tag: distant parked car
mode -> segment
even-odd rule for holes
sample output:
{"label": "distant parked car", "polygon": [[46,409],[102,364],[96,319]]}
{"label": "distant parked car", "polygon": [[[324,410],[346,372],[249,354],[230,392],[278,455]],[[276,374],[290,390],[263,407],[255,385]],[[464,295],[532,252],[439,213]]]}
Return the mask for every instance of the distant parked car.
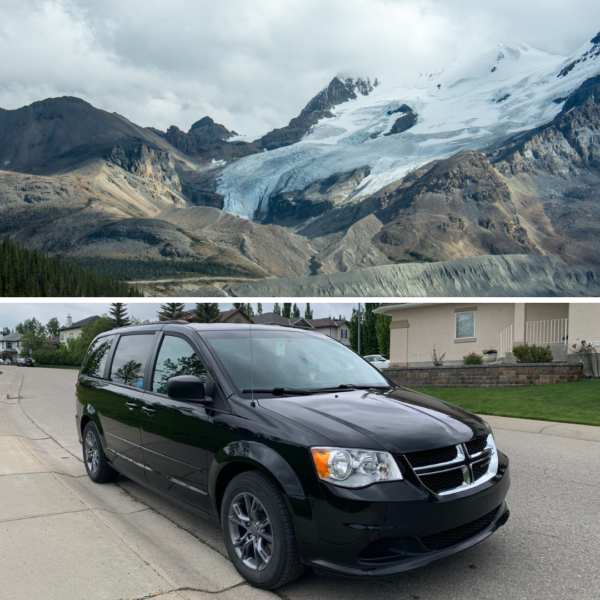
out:
{"label": "distant parked car", "polygon": [[387,359],[381,355],[370,355],[364,357],[364,359],[380,370],[389,368],[389,359]]}
{"label": "distant parked car", "polygon": [[18,361],[18,366],[21,367],[34,367],[34,361],[30,358],[20,358]]}
{"label": "distant parked car", "polygon": [[5,364],[4,360],[0,358],[0,365],[4,365]]}

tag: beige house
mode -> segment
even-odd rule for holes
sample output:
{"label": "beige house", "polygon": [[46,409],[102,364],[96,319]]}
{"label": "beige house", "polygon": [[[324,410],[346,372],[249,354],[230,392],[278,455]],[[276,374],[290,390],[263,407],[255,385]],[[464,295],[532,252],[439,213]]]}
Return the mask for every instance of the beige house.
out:
{"label": "beige house", "polygon": [[461,364],[463,357],[472,352],[481,354],[484,349],[495,348],[498,352],[498,361],[510,362],[514,361],[511,351],[514,345],[525,343],[551,346],[555,362],[579,361],[577,354],[584,341],[600,353],[600,302],[546,303],[479,303],[435,303],[391,304],[379,307],[374,312],[391,316],[390,330],[390,366],[420,366],[431,365],[431,354],[434,347],[438,355],[445,353],[444,365]]}
{"label": "beige house", "polygon": [[350,325],[348,321],[344,319],[320,318],[322,319],[309,319],[308,321],[317,332],[323,333],[349,347],[350,345]]}
{"label": "beige house", "polygon": [[59,339],[61,343],[69,339],[77,339],[82,335],[84,326],[89,325],[93,323],[101,317],[97,316],[92,316],[73,323],[72,318],[69,314],[66,319],[66,325],[59,330]]}

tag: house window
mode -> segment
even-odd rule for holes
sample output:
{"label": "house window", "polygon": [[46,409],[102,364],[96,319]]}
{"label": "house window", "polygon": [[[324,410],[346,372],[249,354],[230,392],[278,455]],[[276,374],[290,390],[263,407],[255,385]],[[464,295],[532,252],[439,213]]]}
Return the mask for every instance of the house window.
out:
{"label": "house window", "polygon": [[7,349],[12,349],[12,342],[6,342],[6,345]]}
{"label": "house window", "polygon": [[340,334],[340,338],[344,340],[347,340],[348,338],[348,330],[346,329],[341,329]]}
{"label": "house window", "polygon": [[455,335],[456,339],[462,339],[475,338],[475,311],[467,311],[463,312],[459,312],[455,313]]}

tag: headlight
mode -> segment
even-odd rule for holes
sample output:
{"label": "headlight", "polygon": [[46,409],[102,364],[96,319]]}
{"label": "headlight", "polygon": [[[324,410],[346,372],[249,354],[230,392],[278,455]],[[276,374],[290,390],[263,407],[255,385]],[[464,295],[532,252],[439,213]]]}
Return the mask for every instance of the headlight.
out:
{"label": "headlight", "polygon": [[311,451],[313,459],[319,478],[343,487],[353,488],[364,487],[377,482],[386,481],[403,480],[402,475],[398,466],[390,453],[377,451],[331,447],[312,447]]}

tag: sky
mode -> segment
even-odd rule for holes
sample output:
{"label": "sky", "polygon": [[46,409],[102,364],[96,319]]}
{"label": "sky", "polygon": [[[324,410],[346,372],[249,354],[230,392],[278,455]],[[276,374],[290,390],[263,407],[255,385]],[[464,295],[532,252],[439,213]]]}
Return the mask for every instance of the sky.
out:
{"label": "sky", "polygon": [[165,131],[171,124],[187,131],[193,122],[207,115],[241,134],[254,137],[285,124],[337,74],[383,79],[390,72],[408,80],[419,73],[440,70],[462,52],[476,52],[501,42],[522,41],[556,54],[570,55],[600,30],[600,3],[596,0],[505,0],[491,3],[478,0],[235,0],[169,0],[0,0],[0,108],[13,109],[47,97],[70,95],[81,97],[101,109],[118,113],[143,126],[153,126]]}
{"label": "sky", "polygon": [[[0,307],[0,329],[7,327],[12,330],[19,324],[30,318],[35,317],[44,325],[53,317],[57,317],[63,326],[66,321],[66,316],[70,314],[74,323],[90,316],[107,314],[111,304],[107,302],[43,302],[23,303],[1,302]],[[311,303],[314,318],[337,317],[341,314],[349,319],[352,313],[352,308],[357,306],[357,303],[347,302],[343,303]],[[130,302],[126,303],[128,314],[141,320],[157,321],[157,313],[160,309],[160,302],[154,303],[147,302],[143,303]],[[232,308],[231,302],[219,303],[220,310],[224,311]],[[273,303],[262,303],[264,313],[271,312],[273,307]],[[305,303],[298,303],[302,317],[305,313]],[[195,308],[195,303],[185,303],[186,311]],[[256,303],[252,303],[255,310],[256,310]]]}

